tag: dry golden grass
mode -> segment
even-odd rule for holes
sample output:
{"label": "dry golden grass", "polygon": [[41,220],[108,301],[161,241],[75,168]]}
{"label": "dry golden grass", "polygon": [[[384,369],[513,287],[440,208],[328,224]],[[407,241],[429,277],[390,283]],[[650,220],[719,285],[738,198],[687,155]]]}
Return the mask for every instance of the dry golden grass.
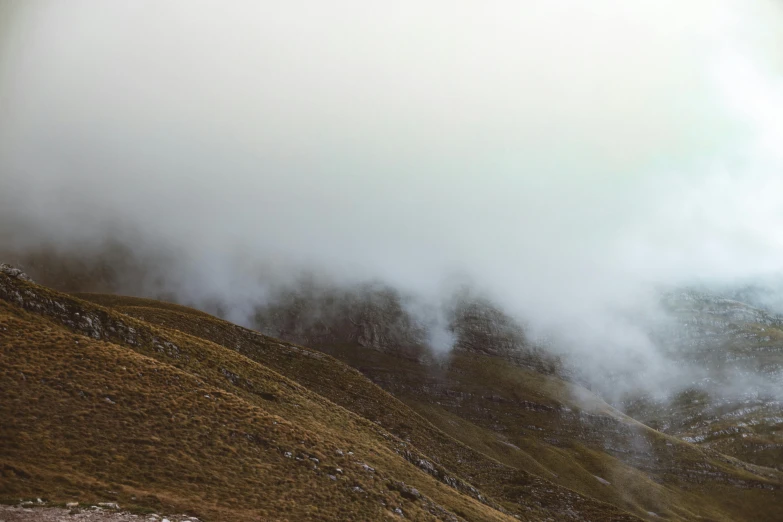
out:
{"label": "dry golden grass", "polygon": [[[117,500],[121,506],[190,513],[208,520],[371,520],[398,517],[393,511],[398,507],[410,519],[433,520],[459,516],[476,520],[512,520],[509,516],[423,472],[398,453],[406,448],[414,458],[425,458],[376,425],[332,403],[288,379],[224,347],[174,331],[167,331],[24,284],[25,302],[53,306],[50,319],[0,300],[0,380],[3,390],[9,390],[2,404],[0,494],[8,501],[38,496],[53,501]],[[59,320],[70,317],[79,325],[86,320],[106,326],[106,339],[94,340],[63,327]],[[112,337],[108,325],[120,331],[119,324],[127,326],[125,343]],[[407,493],[403,483],[420,491],[419,497]]]}

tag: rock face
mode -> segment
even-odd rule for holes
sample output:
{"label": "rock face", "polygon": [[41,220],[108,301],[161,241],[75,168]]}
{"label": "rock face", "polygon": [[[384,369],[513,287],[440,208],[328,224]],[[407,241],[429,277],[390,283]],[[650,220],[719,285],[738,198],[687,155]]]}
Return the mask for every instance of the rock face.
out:
{"label": "rock face", "polygon": [[[467,295],[456,296],[451,305],[439,314],[433,310],[411,304],[406,296],[391,288],[380,284],[359,285],[352,288],[330,288],[307,283],[282,292],[272,300],[272,304],[256,309],[255,326],[265,334],[310,346],[357,345],[375,350],[418,358],[430,354],[430,347],[438,350],[449,349],[504,358],[545,373],[554,373],[559,367],[559,361],[528,340],[523,326],[487,300]],[[433,347],[431,341],[436,330],[443,330],[442,335],[449,338],[450,347]]]}
{"label": "rock face", "polygon": [[310,283],[306,283],[281,291],[273,300],[273,304],[257,308],[255,316],[255,326],[262,332],[272,336],[310,346],[354,344],[381,351],[393,351],[411,355],[419,355],[425,350],[426,330],[404,308],[404,298],[396,291],[383,285],[369,284],[348,288],[325,287]]}
{"label": "rock face", "polygon": [[450,325],[456,340],[454,348],[460,351],[500,357],[516,362],[523,366],[548,374],[557,372],[560,367],[559,360],[529,340],[522,325],[487,300],[478,298],[457,299],[452,312]]}
{"label": "rock face", "polygon": [[14,267],[8,264],[1,263],[0,266],[0,272],[9,276],[13,278],[31,282],[32,280],[29,276],[20,269]]}

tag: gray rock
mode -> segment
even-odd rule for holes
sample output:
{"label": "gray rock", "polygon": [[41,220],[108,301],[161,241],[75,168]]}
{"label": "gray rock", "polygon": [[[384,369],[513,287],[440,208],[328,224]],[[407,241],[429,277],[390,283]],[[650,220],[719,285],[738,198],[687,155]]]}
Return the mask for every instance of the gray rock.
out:
{"label": "gray rock", "polygon": [[32,282],[32,279],[25,273],[20,269],[14,267],[8,264],[1,263],[0,266],[0,272],[8,276],[13,278],[18,279],[25,281]]}

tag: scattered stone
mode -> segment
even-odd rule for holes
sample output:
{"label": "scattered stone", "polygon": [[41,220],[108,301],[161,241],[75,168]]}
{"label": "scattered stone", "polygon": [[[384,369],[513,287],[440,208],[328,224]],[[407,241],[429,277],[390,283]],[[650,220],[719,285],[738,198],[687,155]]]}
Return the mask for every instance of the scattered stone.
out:
{"label": "scattered stone", "polygon": [[[127,512],[108,510],[102,510],[95,505],[95,509],[78,509],[62,507],[51,507],[44,498],[44,505],[33,505],[28,507],[0,505],[0,522],[64,522],[68,521],[81,522],[158,522],[161,518],[152,518]],[[174,518],[173,521],[180,520],[184,522],[184,518]],[[85,508],[90,506],[84,505]]]}
{"label": "scattered stone", "polygon": [[421,498],[420,492],[415,488],[408,486],[401,482],[395,484],[396,488],[404,498],[411,500],[417,500]]}

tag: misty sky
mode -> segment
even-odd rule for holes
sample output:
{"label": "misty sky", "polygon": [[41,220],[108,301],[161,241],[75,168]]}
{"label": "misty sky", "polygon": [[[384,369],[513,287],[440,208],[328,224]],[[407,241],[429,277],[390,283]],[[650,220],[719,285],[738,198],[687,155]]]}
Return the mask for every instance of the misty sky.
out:
{"label": "misty sky", "polygon": [[[468,278],[515,312],[545,326],[576,318],[602,342],[616,325],[605,311],[643,305],[653,285],[714,278],[730,279],[780,271],[783,242],[783,3],[771,0],[511,1],[468,2],[238,1],[0,0],[0,221],[24,229],[26,243],[83,244],[126,229],[140,233],[139,249],[178,248],[185,253],[171,271],[190,292],[254,298],[246,276],[259,266],[274,267],[280,277],[297,269],[316,269],[340,280],[379,278],[416,293],[435,294],[453,277]],[[624,332],[620,341],[635,343],[639,333]]]}

